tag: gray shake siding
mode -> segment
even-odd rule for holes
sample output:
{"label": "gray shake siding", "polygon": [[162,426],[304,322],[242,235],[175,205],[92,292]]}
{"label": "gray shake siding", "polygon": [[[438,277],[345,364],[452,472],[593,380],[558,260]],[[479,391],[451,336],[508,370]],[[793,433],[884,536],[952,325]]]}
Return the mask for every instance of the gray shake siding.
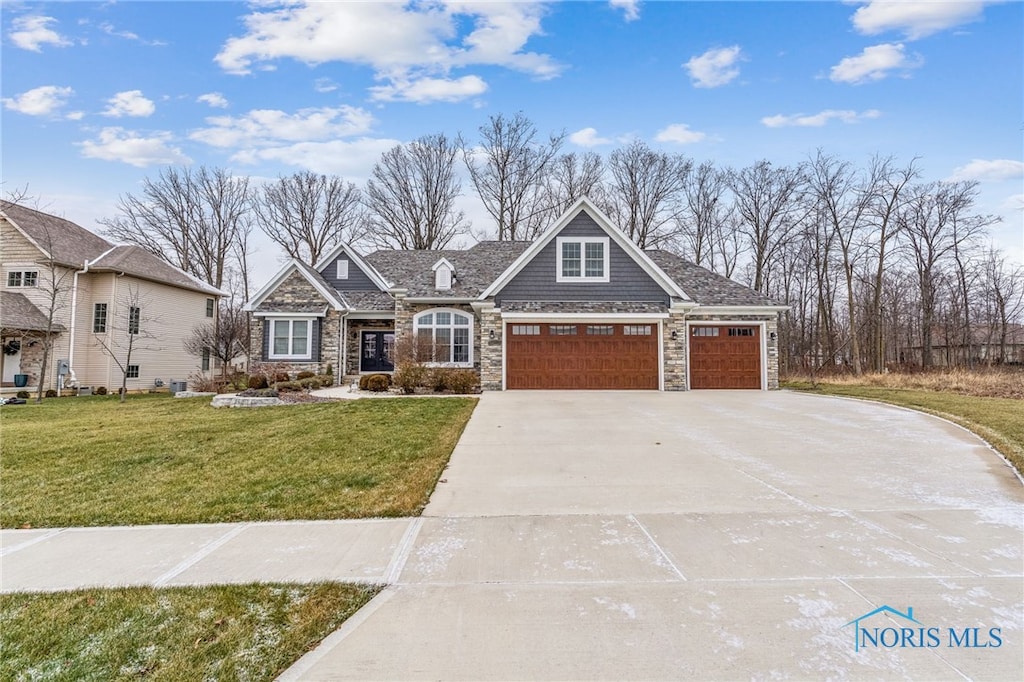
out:
{"label": "gray shake siding", "polygon": [[[380,291],[379,287],[344,253],[318,272],[334,288],[341,291]],[[349,260],[348,279],[338,279],[337,277],[337,260]]]}
{"label": "gray shake siding", "polygon": [[[669,303],[669,295],[620,247],[611,239],[609,255],[610,283],[556,283],[556,270],[558,262],[557,240],[552,240],[504,287],[498,292],[495,298],[499,307],[504,300],[515,301],[637,301]],[[606,233],[585,213],[581,213],[559,233],[558,237],[607,237]]]}

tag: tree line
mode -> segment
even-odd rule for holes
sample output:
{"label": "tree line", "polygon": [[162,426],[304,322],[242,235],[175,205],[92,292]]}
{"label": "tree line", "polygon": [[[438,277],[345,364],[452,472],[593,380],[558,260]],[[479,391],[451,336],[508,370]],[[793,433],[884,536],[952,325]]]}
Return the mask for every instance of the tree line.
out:
{"label": "tree line", "polygon": [[[919,164],[876,155],[863,167],[819,149],[801,163],[778,166],[765,159],[737,169],[654,149],[637,139],[607,154],[564,152],[565,131],[543,135],[527,116],[492,115],[473,138],[432,133],[384,152],[362,188],[340,177],[300,171],[260,186],[222,169],[166,169],[143,181],[141,193],[120,198],[117,215],[101,221],[108,237],[141,246],[208,283],[250,298],[251,235],[258,228],[290,257],[312,264],[342,241],[380,248],[441,249],[462,235],[475,239],[532,240],[579,197],[589,196],[638,247],[666,249],[792,307],[779,324],[783,371],[841,367],[857,373],[900,365],[967,365],[1008,361],[1014,326],[1024,320],[1024,272],[988,242],[988,229],[998,218],[977,212],[977,182],[922,182]],[[486,227],[472,226],[456,205],[463,192],[462,167],[470,186],[493,221]]]}

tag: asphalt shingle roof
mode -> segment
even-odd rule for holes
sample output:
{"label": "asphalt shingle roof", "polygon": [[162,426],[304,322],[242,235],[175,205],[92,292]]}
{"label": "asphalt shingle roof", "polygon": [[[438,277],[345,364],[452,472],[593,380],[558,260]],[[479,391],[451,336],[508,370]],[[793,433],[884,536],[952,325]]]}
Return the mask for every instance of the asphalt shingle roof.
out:
{"label": "asphalt shingle roof", "polygon": [[[435,250],[425,251],[381,250],[371,254],[365,258],[382,276],[398,287],[407,289],[409,298],[476,298],[529,246],[531,242],[509,242],[483,241],[466,250]],[[435,290],[432,266],[443,257],[455,267],[455,278],[449,291]]]}
{"label": "asphalt shingle roof", "polygon": [[393,312],[395,307],[394,298],[389,294],[385,292],[361,291],[338,291],[339,294],[347,308],[356,311],[386,311]]}
{"label": "asphalt shingle roof", "polygon": [[[6,330],[33,331],[46,331],[48,317],[22,294],[8,291],[0,291],[0,327]],[[52,330],[56,332],[65,330],[63,325],[54,323]]]}
{"label": "asphalt shingle roof", "polygon": [[547,313],[592,314],[614,314],[621,313],[642,314],[663,313],[667,312],[667,306],[657,302],[625,301],[573,302],[531,301],[517,301],[503,300],[501,306],[502,312]]}
{"label": "asphalt shingle roof", "polygon": [[140,247],[131,245],[117,247],[90,264],[90,270],[108,270],[121,272],[143,278],[171,284],[184,288],[212,294],[221,294],[217,289],[190,276],[186,273],[174,267]]}
{"label": "asphalt shingle roof", "polygon": [[712,272],[669,252],[655,249],[644,251],[648,256],[696,302],[702,305],[735,306],[775,306],[779,304],[744,285]]}

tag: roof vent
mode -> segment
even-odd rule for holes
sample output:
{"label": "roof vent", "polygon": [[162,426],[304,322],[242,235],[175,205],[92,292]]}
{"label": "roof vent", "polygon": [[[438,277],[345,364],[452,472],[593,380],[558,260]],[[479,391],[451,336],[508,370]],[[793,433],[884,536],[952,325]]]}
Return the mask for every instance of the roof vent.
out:
{"label": "roof vent", "polygon": [[446,259],[442,258],[434,264],[432,268],[435,278],[435,290],[450,290],[454,279],[454,268],[450,262]]}

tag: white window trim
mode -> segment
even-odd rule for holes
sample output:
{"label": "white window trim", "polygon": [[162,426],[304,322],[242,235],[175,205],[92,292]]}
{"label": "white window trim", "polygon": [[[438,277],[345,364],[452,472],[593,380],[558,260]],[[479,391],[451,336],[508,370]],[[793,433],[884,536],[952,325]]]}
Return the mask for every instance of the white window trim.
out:
{"label": "white window trim", "polygon": [[[606,237],[556,237],[556,283],[610,283],[610,239]],[[580,261],[581,272],[580,276],[564,276],[563,271],[563,247],[564,243],[575,243],[580,244],[581,262]],[[591,276],[586,276],[586,244],[599,243],[603,245],[603,275],[599,277]]]}
{"label": "white window trim", "polygon": [[[312,334],[314,323],[316,316],[290,316],[288,317],[277,317],[269,320],[268,338],[268,360],[281,360],[312,361],[314,354],[314,350],[312,344]],[[297,321],[308,321],[306,339],[308,353],[304,355],[286,354],[274,354],[274,327],[277,322],[289,322],[289,348],[291,348],[293,336],[292,331],[293,323]]]}
{"label": "white window trim", "polygon": [[339,259],[336,263],[336,279],[341,280],[347,280],[349,277],[349,260],[345,259]]}
{"label": "white window trim", "polygon": [[[413,320],[413,331],[414,339],[418,337],[420,327],[420,320],[424,315],[440,313],[450,313],[462,315],[469,318],[468,335],[469,340],[468,355],[468,362],[430,362],[422,363],[427,366],[440,367],[472,368],[474,361],[474,313],[463,310],[450,308],[431,308],[416,314]],[[446,328],[452,329],[452,348],[454,353],[454,330],[461,327],[455,327],[454,322]],[[436,325],[431,325],[427,328],[436,329]]]}

